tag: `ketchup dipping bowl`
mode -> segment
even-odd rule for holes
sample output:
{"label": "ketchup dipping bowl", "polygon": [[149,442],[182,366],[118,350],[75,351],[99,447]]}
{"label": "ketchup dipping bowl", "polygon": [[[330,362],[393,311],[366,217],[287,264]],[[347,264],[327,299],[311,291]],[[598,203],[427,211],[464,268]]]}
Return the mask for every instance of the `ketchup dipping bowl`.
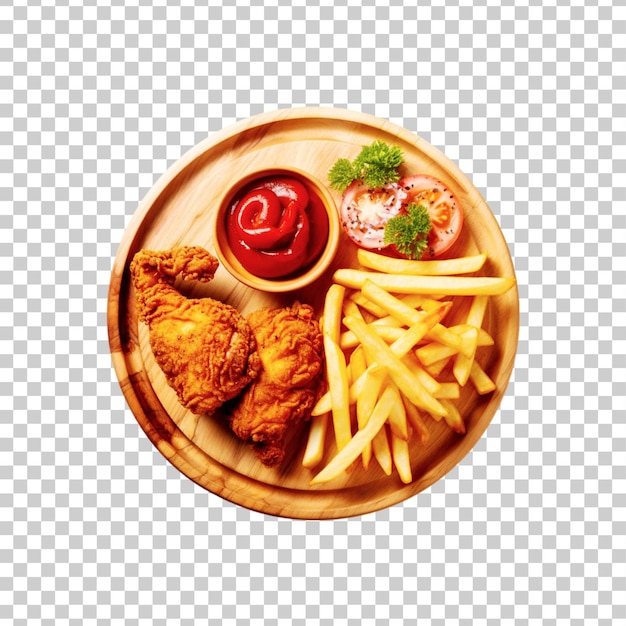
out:
{"label": "ketchup dipping bowl", "polygon": [[332,197],[323,184],[302,171],[291,168],[274,168],[256,171],[242,178],[225,193],[219,203],[214,224],[213,236],[216,255],[224,267],[233,277],[250,287],[267,292],[286,292],[303,288],[318,279],[328,268],[336,254],[340,236],[340,225],[337,207]]}

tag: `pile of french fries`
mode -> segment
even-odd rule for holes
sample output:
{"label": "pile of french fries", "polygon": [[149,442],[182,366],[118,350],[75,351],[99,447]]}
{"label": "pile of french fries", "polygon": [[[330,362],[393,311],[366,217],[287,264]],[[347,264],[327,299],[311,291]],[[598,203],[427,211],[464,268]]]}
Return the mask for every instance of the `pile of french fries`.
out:
{"label": "pile of french fries", "polygon": [[[444,421],[456,433],[465,434],[465,423],[455,403],[462,387],[470,382],[480,395],[494,391],[496,385],[474,358],[479,347],[493,345],[493,339],[482,327],[489,296],[503,294],[515,284],[515,278],[469,276],[482,268],[487,258],[485,254],[447,260],[417,261],[390,258],[370,251],[358,250],[359,269],[340,269],[335,272],[334,281],[328,290],[320,323],[323,331],[328,390],[313,409],[307,445],[302,462],[304,467],[313,470],[320,464],[327,450],[327,434],[331,425],[337,453],[311,480],[311,485],[326,483],[349,471],[360,456],[365,471],[374,459],[387,476],[395,469],[403,483],[413,482],[409,444],[415,436],[421,444],[426,444],[430,436],[428,420]],[[464,322],[446,326],[444,322],[454,304],[447,298],[460,296],[472,298]]]}

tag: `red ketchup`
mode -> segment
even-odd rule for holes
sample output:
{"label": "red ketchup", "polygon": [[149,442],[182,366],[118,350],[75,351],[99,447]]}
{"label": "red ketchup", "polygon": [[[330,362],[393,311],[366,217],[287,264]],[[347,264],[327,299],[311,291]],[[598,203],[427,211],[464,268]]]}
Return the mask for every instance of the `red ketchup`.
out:
{"label": "red ketchup", "polygon": [[284,278],[307,268],[320,256],[328,239],[329,225],[325,208],[319,196],[297,179],[287,176],[275,176],[256,181],[246,188],[233,200],[226,217],[229,242],[235,255],[247,271],[261,278]]}

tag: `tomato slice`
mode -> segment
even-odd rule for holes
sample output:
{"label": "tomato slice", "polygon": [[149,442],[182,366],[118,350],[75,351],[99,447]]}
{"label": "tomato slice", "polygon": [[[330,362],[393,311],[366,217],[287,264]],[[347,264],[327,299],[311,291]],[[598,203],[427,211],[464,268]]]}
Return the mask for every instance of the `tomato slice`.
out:
{"label": "tomato slice", "polygon": [[428,238],[428,246],[422,258],[426,260],[441,256],[455,243],[461,231],[463,223],[463,208],[451,190],[442,182],[431,176],[419,174],[402,178],[397,184],[403,197],[402,206],[405,207],[411,203],[425,206],[429,212],[432,228]]}
{"label": "tomato slice", "polygon": [[344,231],[361,248],[382,250],[388,247],[391,254],[398,254],[394,247],[384,244],[385,227],[389,219],[406,210],[407,206],[412,203],[425,206],[429,213],[432,227],[428,237],[428,246],[422,258],[431,259],[441,256],[455,243],[461,231],[463,223],[463,208],[453,193],[443,182],[429,175],[417,174],[404,177],[400,181],[378,188],[369,188],[360,181],[354,181],[344,192],[341,209],[341,218]]}
{"label": "tomato slice", "polygon": [[385,247],[384,241],[384,234],[385,226],[388,220],[399,213],[402,207],[402,198],[404,194],[399,193],[400,189],[396,183],[392,183],[380,188],[371,189],[358,180],[352,183],[345,191],[343,195],[341,210],[341,220],[345,232],[358,246],[369,249],[381,249]]}

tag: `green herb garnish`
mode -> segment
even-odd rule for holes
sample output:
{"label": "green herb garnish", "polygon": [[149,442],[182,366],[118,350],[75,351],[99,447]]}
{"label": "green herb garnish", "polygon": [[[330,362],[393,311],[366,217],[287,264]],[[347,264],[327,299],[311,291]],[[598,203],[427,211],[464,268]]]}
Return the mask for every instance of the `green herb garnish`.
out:
{"label": "green herb garnish", "polygon": [[398,215],[390,219],[385,226],[384,241],[386,245],[393,244],[400,253],[411,259],[420,259],[426,249],[428,235],[432,227],[428,210],[422,205],[411,203],[406,207],[406,212]]}
{"label": "green herb garnish", "polygon": [[355,180],[361,180],[367,187],[374,188],[381,187],[389,183],[396,182],[400,177],[397,169],[403,161],[403,154],[398,146],[392,146],[380,140],[376,140],[370,146],[363,146],[361,153],[351,162],[345,158],[339,159],[331,169],[328,176],[332,188],[342,192]]}

